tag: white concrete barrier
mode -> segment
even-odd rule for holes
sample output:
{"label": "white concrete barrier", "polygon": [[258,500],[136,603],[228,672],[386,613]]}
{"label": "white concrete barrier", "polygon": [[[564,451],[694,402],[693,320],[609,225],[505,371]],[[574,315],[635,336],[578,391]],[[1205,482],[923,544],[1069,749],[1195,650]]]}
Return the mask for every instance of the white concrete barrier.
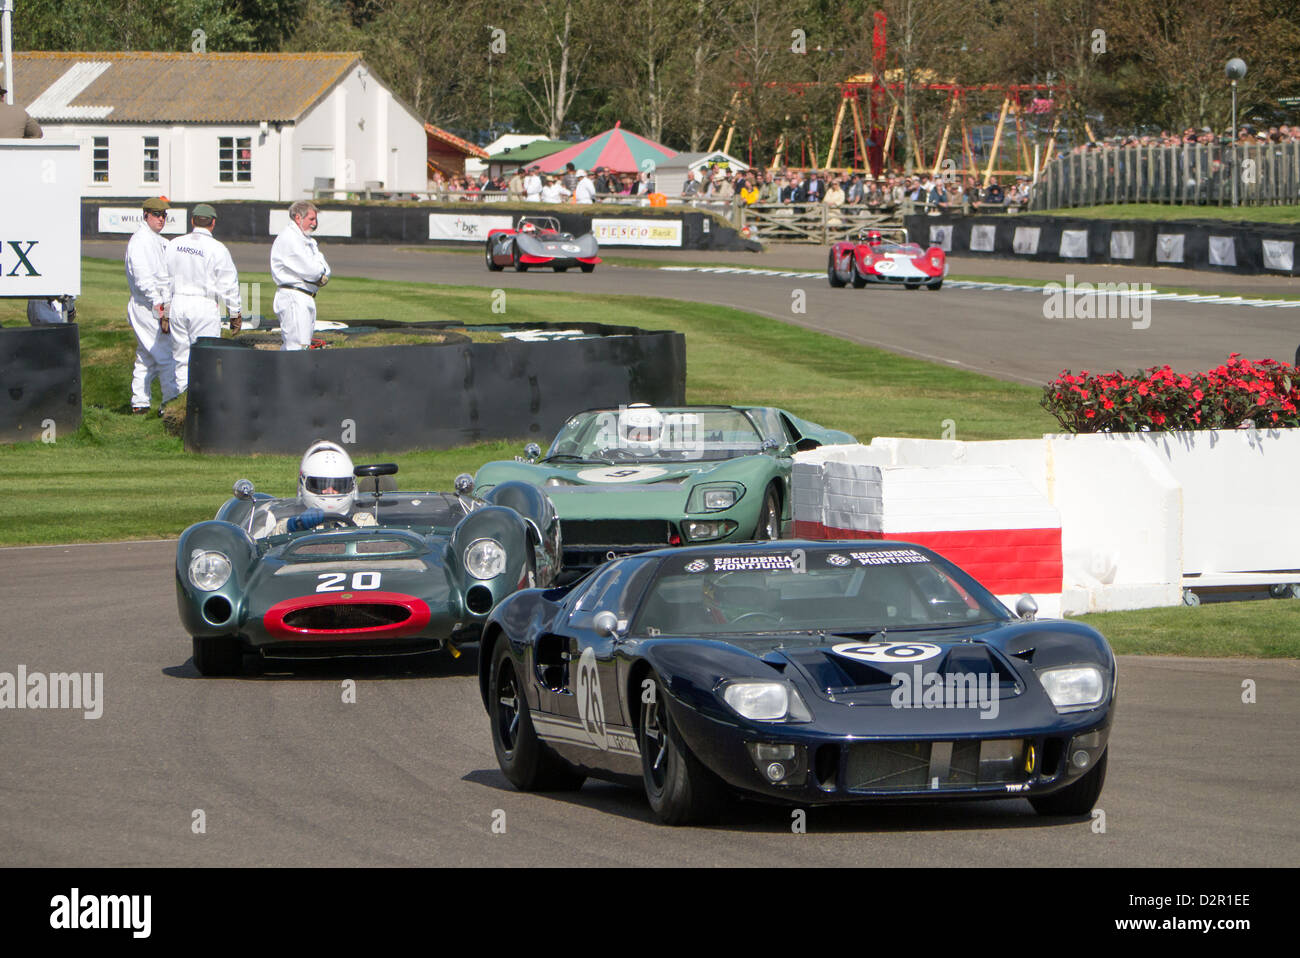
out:
{"label": "white concrete barrier", "polygon": [[[1300,429],[1049,435],[1041,439],[987,442],[877,438],[868,446],[829,447],[796,456],[794,508],[797,534],[851,532],[893,537],[894,530],[866,505],[852,505],[832,480],[836,471],[862,465],[881,470],[902,466],[961,471],[973,482],[990,466],[1012,467],[1031,489],[1059,512],[1062,573],[1061,608],[1067,613],[1178,604],[1184,585],[1300,581],[1300,548],[1300,510],[1291,505],[1300,472]],[[879,516],[888,517],[930,488],[920,472],[895,476],[911,488],[884,484]],[[981,522],[978,517],[989,506],[956,496],[931,502],[952,511],[946,522],[955,531]],[[1034,524],[1033,496],[1023,495],[1026,528]]]}

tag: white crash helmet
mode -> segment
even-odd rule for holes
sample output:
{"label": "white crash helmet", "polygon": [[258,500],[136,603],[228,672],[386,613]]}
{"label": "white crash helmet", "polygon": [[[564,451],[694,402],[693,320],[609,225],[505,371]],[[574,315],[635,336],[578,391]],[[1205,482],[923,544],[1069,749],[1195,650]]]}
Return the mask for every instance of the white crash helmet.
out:
{"label": "white crash helmet", "polygon": [[663,415],[656,409],[645,404],[633,404],[625,409],[620,417],[619,427],[621,447],[636,454],[643,455],[653,455],[659,451],[663,436]]}
{"label": "white crash helmet", "polygon": [[307,449],[301,461],[298,484],[299,501],[306,507],[345,515],[349,514],[355,502],[356,488],[352,461],[348,453],[335,443],[321,440],[314,443]]}

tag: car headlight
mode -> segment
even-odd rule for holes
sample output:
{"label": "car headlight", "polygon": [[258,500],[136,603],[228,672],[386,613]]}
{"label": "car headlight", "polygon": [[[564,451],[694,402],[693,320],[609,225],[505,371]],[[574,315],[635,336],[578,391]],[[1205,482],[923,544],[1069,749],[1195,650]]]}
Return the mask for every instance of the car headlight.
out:
{"label": "car headlight", "polygon": [[506,566],[506,553],[504,547],[494,539],[485,538],[474,541],[466,550],[464,560],[465,567],[471,576],[483,580],[490,579],[502,573]]}
{"label": "car headlight", "polygon": [[796,690],[786,683],[774,681],[741,681],[728,684],[723,691],[723,700],[738,714],[745,718],[757,721],[811,721],[811,714]]}
{"label": "car headlight", "polygon": [[693,489],[689,498],[687,508],[687,513],[699,513],[725,510],[735,505],[744,494],[745,490],[744,486],[738,483],[700,485]]}
{"label": "car headlight", "polygon": [[1059,712],[1076,711],[1092,707],[1099,703],[1104,695],[1104,683],[1101,671],[1095,666],[1048,669],[1038,673],[1040,683]]}
{"label": "car headlight", "polygon": [[215,591],[225,585],[231,574],[232,566],[228,557],[220,552],[195,550],[192,555],[188,568],[189,581],[197,588],[203,591]]}

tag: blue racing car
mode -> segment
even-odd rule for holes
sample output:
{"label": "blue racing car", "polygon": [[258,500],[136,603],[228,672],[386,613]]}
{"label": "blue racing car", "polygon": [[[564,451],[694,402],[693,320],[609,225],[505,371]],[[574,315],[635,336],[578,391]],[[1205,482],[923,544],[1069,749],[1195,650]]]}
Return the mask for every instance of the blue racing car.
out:
{"label": "blue racing car", "polygon": [[502,600],[484,625],[479,668],[480,687],[500,768],[522,790],[577,789],[588,776],[643,786],[656,817],[669,824],[711,821],[731,794],[802,805],[868,801],[1026,798],[1042,814],[1081,815],[1092,809],[1104,782],[1116,684],[1116,661],[1103,635],[1079,623],[1033,620],[1034,602],[1025,596],[1014,614],[963,571],[930,550],[905,543],[782,541],[659,550],[610,561],[570,587],[522,590]]}

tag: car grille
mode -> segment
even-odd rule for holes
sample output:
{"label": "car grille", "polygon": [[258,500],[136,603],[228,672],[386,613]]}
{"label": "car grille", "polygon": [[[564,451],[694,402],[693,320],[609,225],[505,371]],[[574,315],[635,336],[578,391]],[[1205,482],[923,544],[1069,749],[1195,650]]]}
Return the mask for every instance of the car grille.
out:
{"label": "car grille", "polygon": [[283,621],[291,629],[323,632],[355,630],[399,625],[411,618],[412,612],[403,606],[378,603],[358,603],[354,604],[335,604],[298,609],[284,615]]}
{"label": "car grille", "polygon": [[599,520],[562,520],[561,527],[563,541],[566,546],[587,546],[658,548],[668,545],[672,529],[671,524],[663,520],[632,520],[603,519]]}
{"label": "car grille", "polygon": [[928,791],[1021,783],[1027,781],[1036,759],[1031,746],[1021,739],[1004,740],[913,741],[859,743],[848,746],[844,772],[844,787],[849,790],[873,792],[906,791]]}

